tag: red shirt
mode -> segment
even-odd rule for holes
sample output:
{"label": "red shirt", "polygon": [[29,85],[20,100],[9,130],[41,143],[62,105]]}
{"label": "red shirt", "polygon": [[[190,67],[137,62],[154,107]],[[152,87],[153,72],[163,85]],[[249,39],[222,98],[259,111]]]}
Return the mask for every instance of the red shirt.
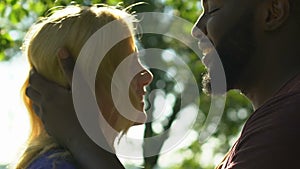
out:
{"label": "red shirt", "polygon": [[247,121],[239,138],[231,149],[226,159],[223,163],[222,169],[296,169],[300,168],[300,92],[300,74],[287,83],[274,97],[269,100],[253,113]]}

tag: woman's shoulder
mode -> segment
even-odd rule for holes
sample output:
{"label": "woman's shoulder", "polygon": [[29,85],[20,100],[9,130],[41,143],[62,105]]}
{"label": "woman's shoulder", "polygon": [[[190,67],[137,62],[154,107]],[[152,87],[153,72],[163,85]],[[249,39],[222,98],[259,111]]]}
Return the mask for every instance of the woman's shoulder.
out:
{"label": "woman's shoulder", "polygon": [[77,168],[74,162],[70,156],[71,155],[65,155],[63,156],[59,154],[63,154],[61,153],[65,152],[65,150],[59,149],[54,149],[50,150],[41,155],[32,162],[27,169],[75,169]]}

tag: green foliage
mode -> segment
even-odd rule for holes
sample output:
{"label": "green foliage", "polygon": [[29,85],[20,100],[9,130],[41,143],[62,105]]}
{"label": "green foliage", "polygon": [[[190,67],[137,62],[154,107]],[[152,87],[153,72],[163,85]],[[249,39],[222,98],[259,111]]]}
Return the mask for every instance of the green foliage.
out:
{"label": "green foliage", "polygon": [[[43,17],[48,15],[49,10],[57,6],[66,6],[72,4],[78,4],[88,6],[94,4],[101,3],[105,3],[105,1],[93,0],[78,0],[74,1],[70,0],[13,0],[1,0],[0,3],[0,61],[4,60],[8,60],[19,53],[20,53],[20,49],[24,36],[28,29],[39,17]],[[121,3],[120,1],[114,0],[109,1],[113,4]]]}

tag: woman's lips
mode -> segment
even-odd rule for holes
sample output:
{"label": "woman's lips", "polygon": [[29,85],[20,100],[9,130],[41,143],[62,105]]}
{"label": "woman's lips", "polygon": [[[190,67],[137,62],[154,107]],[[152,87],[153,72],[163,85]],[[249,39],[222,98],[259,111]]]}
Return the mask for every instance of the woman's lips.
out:
{"label": "woman's lips", "polygon": [[136,89],[136,92],[137,96],[142,96],[143,97],[146,93],[145,89],[143,88],[139,89]]}
{"label": "woman's lips", "polygon": [[137,90],[136,93],[137,98],[136,96],[136,98],[138,103],[143,107],[144,107],[144,97],[146,93],[147,92],[143,89],[139,90]]}

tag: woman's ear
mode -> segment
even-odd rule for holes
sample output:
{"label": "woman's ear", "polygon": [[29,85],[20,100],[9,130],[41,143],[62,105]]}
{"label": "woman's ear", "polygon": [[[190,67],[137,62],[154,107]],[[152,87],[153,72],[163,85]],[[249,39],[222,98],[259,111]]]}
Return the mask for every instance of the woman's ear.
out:
{"label": "woman's ear", "polygon": [[289,0],[269,0],[268,4],[267,5],[265,21],[265,30],[268,31],[272,31],[276,29],[281,26],[286,21],[290,14],[290,5]]}

